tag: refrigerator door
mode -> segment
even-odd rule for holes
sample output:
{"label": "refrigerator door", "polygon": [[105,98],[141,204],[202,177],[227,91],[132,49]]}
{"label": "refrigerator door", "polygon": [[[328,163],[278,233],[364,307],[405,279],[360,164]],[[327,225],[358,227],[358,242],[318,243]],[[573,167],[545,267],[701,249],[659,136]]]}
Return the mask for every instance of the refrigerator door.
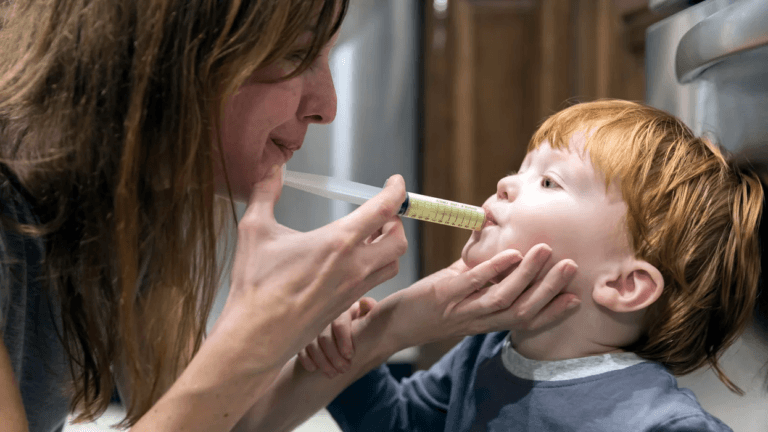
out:
{"label": "refrigerator door", "polygon": [[[409,192],[418,192],[418,124],[417,120],[419,35],[418,30],[418,3],[410,0],[353,0],[341,29],[337,45],[331,52],[330,63],[338,100],[337,116],[334,122],[326,126],[311,126],[302,147],[286,165],[292,171],[330,176],[381,187],[392,174],[402,174]],[[285,187],[275,210],[276,219],[281,223],[296,230],[307,231],[323,226],[350,213],[356,205],[315,196],[305,192]],[[368,295],[378,299],[409,285],[418,278],[418,221],[403,218],[403,223],[409,244],[408,251],[399,261],[400,271],[396,277],[373,289]]]}
{"label": "refrigerator door", "polygon": [[646,35],[646,98],[648,103],[677,115],[698,134],[705,134],[739,157],[748,157],[762,163],[768,162],[768,154],[765,150],[768,139],[768,24],[768,4],[763,0],[709,0],[686,9],[650,27]]}

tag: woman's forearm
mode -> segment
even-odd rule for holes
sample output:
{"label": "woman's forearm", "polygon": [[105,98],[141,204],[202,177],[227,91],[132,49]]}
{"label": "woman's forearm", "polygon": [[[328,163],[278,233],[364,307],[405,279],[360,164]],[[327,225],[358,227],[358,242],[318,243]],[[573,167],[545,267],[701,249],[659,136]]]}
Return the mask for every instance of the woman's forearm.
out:
{"label": "woman's forearm", "polygon": [[286,364],[274,384],[256,403],[247,413],[233,431],[240,432],[281,431],[290,431],[328,404],[346,388],[364,375],[384,362],[393,354],[403,347],[396,341],[388,337],[388,329],[394,309],[394,302],[383,301],[376,310],[366,317],[353,329],[355,349],[355,353],[349,370],[331,379],[319,371],[307,372],[295,356]]}
{"label": "woman's forearm", "polygon": [[295,356],[286,365],[271,389],[251,408],[232,432],[285,431],[291,431],[327,405],[347,387],[381,362],[375,362],[372,366],[359,367],[360,362],[354,362],[350,371],[330,379],[319,371],[311,372],[306,371]]}
{"label": "woman's forearm", "polygon": [[247,341],[254,340],[236,331],[214,332],[207,338],[188,366],[171,387],[147,413],[131,428],[131,432],[162,432],[166,431],[203,432],[228,432],[259,397],[267,391],[279,374],[281,368],[267,359],[258,359],[252,354],[254,350],[248,347],[253,343],[238,343],[237,340]]}

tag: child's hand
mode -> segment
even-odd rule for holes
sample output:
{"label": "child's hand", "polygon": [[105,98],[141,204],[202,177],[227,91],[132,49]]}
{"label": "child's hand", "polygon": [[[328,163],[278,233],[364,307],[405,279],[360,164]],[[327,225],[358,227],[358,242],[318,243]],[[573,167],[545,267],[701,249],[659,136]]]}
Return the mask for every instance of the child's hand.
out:
{"label": "child's hand", "polygon": [[354,354],[354,345],[352,337],[352,328],[353,322],[363,317],[371,311],[377,302],[373,298],[363,297],[331,323],[317,338],[298,353],[298,359],[307,371],[312,372],[319,368],[329,379],[349,370],[351,360]]}

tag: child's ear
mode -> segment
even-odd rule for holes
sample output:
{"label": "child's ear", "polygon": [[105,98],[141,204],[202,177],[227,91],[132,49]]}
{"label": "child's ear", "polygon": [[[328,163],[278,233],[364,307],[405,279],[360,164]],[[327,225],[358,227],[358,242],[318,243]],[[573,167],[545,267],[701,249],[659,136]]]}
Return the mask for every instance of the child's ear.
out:
{"label": "child's ear", "polygon": [[664,280],[659,270],[654,266],[643,260],[629,259],[617,265],[610,274],[598,279],[593,291],[593,298],[595,302],[615,312],[630,312],[642,310],[656,301],[662,293],[664,286]]}

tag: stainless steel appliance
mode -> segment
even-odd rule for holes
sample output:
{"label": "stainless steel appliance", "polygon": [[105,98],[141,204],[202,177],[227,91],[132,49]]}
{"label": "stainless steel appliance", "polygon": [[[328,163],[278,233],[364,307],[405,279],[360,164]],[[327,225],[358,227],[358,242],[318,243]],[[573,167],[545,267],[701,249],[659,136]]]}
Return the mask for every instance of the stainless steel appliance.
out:
{"label": "stainless steel appliance", "polygon": [[[768,174],[768,0],[709,0],[701,2],[680,0],[649,0],[651,10],[666,11],[675,8],[678,12],[648,28],[646,35],[646,101],[679,117],[699,135],[706,135],[729,151],[734,159]],[[738,431],[768,431],[768,345],[766,291],[761,296],[756,323],[725,353],[721,361],[727,375],[748,394],[743,397],[730,393],[709,370],[699,371],[679,379],[679,385],[693,390],[703,407]],[[763,270],[768,272],[765,249]],[[764,215],[763,225],[768,224],[768,218]],[[760,231],[768,231],[765,226]]]}
{"label": "stainless steel appliance", "polygon": [[[768,0],[708,0],[689,7],[650,27],[646,35],[646,78],[648,103],[677,115],[698,134],[706,133],[726,148],[740,156],[751,155],[755,157],[761,155],[768,142]],[[651,0],[651,6],[662,9],[667,3],[682,3],[674,0]]]}

